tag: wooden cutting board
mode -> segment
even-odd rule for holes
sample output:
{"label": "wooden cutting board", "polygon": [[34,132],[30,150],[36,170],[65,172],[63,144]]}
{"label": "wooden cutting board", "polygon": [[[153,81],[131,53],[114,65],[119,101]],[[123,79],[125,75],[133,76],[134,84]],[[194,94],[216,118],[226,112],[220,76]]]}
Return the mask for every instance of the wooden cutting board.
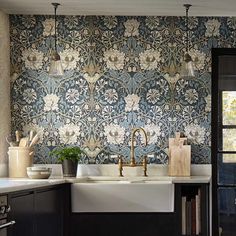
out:
{"label": "wooden cutting board", "polygon": [[187,137],[183,137],[185,138],[169,138],[169,147],[174,146],[179,146],[181,142],[182,143],[184,144],[187,143]]}
{"label": "wooden cutting board", "polygon": [[183,144],[186,139],[187,138],[183,138],[185,140],[180,140],[181,138],[177,140],[174,138],[170,138],[169,141],[169,159],[168,174],[171,176],[190,176],[191,155],[191,146],[189,145],[183,145]]}

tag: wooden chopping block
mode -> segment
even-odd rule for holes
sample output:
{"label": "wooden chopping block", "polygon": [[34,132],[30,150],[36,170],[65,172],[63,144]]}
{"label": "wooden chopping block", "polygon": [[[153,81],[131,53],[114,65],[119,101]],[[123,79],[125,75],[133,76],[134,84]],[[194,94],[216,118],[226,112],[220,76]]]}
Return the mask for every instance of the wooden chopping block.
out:
{"label": "wooden chopping block", "polygon": [[169,159],[168,174],[171,176],[190,176],[191,155],[191,146],[189,145],[184,145],[180,144],[179,146],[175,145],[171,146],[169,146]]}

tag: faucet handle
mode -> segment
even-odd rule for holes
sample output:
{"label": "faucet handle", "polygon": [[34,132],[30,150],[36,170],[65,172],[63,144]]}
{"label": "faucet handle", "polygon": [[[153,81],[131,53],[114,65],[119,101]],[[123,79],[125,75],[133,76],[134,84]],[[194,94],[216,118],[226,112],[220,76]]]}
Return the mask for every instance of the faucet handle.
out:
{"label": "faucet handle", "polygon": [[122,156],[118,156],[119,160],[118,159],[119,172],[119,176],[122,177],[123,177],[123,163]]}
{"label": "faucet handle", "polygon": [[148,176],[147,173],[147,156],[144,156],[143,161],[142,162],[144,175],[145,177]]}

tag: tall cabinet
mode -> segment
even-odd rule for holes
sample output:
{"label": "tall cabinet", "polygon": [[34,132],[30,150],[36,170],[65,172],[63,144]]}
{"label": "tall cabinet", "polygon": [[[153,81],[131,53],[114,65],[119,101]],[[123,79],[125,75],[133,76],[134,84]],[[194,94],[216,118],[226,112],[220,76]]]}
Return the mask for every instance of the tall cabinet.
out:
{"label": "tall cabinet", "polygon": [[212,194],[212,228],[213,236],[236,236],[236,49],[213,49],[212,52],[212,171],[213,169],[212,178],[213,183]]}

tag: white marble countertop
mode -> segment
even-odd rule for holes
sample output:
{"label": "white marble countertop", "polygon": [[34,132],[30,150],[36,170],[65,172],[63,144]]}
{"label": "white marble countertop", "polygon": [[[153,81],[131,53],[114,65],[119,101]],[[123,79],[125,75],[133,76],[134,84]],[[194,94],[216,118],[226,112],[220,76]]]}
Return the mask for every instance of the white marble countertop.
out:
{"label": "white marble countertop", "polygon": [[109,184],[109,181],[130,181],[130,183],[134,183],[137,181],[142,181],[146,180],[153,181],[170,181],[173,183],[209,183],[211,179],[211,176],[199,176],[181,177],[159,176],[152,176],[144,177],[140,176],[132,177],[105,176],[82,176],[84,177],[70,178],[55,177],[47,179],[40,179],[18,178],[0,178],[0,194],[18,191],[36,188],[43,187],[47,187],[65,183],[82,183],[86,182],[93,181],[99,185],[99,181],[107,181]]}
{"label": "white marble countertop", "polygon": [[20,178],[0,178],[0,194],[5,193],[24,190],[35,188],[50,186],[61,184],[65,183],[65,179],[61,178],[53,179],[38,179]]}
{"label": "white marble countertop", "polygon": [[50,186],[67,183],[80,183],[91,182],[99,184],[100,183],[109,183],[109,181],[113,181],[113,184],[120,181],[120,183],[126,181],[126,183],[140,183],[146,181],[150,183],[153,181],[167,181],[173,183],[210,183],[211,179],[211,165],[191,165],[191,176],[187,177],[172,177],[168,176],[167,171],[167,166],[161,165],[148,165],[148,177],[141,176],[143,175],[142,168],[125,168],[123,173],[125,177],[118,177],[118,166],[113,164],[111,165],[106,164],[102,165],[78,165],[77,176],[76,178],[63,178],[61,165],[45,165],[52,168],[52,176],[48,179],[40,179],[18,178],[0,178],[0,194],[11,192]]}

